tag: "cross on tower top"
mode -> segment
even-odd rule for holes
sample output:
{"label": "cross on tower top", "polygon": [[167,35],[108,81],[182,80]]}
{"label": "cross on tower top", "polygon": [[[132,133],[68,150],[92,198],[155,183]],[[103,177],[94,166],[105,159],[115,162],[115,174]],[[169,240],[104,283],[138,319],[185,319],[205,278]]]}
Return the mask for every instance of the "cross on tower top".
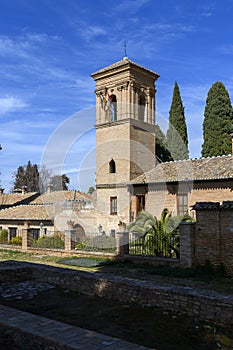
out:
{"label": "cross on tower top", "polygon": [[124,59],[128,59],[127,54],[127,44],[125,40],[124,45]]}

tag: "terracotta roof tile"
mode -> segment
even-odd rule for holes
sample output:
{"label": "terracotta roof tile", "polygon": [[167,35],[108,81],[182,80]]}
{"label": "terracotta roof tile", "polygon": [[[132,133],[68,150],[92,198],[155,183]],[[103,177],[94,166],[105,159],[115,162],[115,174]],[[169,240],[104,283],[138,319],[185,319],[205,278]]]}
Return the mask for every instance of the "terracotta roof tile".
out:
{"label": "terracotta roof tile", "polygon": [[24,194],[20,193],[6,193],[0,194],[0,204],[7,205],[12,205],[30,198],[36,195],[36,192],[29,192]]}
{"label": "terracotta roof tile", "polygon": [[45,193],[41,195],[31,202],[31,204],[49,204],[60,203],[66,201],[72,201],[83,200],[92,201],[92,197],[90,195],[77,191],[73,190],[69,190],[67,191],[54,191],[50,193]]}
{"label": "terracotta roof tile", "polygon": [[127,58],[125,58],[113,64],[103,68],[91,74],[94,78],[95,75],[101,74],[108,71],[118,68],[126,66],[134,66],[140,68],[149,72],[152,73],[158,77],[159,77],[159,74],[155,73],[155,72],[144,67],[134,62]]}
{"label": "terracotta roof tile", "polygon": [[216,157],[195,159],[179,161],[161,163],[154,168],[150,171],[136,178],[132,183],[153,183],[170,182],[190,180],[207,180],[226,179],[233,178],[233,158],[232,154],[227,156],[221,156]]}
{"label": "terracotta roof tile", "polygon": [[11,207],[6,209],[0,210],[0,220],[3,219],[27,220],[51,220],[53,216],[53,206],[35,205],[18,205],[20,206]]}

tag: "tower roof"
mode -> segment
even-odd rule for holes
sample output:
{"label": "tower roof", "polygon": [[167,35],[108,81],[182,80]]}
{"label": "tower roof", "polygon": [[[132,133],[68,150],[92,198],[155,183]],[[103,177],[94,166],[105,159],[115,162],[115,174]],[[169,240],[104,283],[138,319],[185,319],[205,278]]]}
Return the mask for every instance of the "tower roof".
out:
{"label": "tower roof", "polygon": [[98,76],[98,75],[102,75],[104,73],[112,71],[119,68],[126,68],[135,67],[147,72],[154,75],[154,77],[156,80],[159,76],[159,74],[140,65],[132,61],[126,57],[125,58],[113,64],[103,68],[91,74],[91,75],[94,79],[99,77]]}

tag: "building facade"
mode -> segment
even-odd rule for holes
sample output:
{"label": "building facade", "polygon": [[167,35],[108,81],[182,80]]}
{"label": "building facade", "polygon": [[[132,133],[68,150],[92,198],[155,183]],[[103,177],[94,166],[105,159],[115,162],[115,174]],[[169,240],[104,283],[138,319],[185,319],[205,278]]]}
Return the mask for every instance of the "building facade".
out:
{"label": "building facade", "polygon": [[119,221],[127,223],[131,221],[131,195],[127,185],[134,179],[155,167],[156,163],[155,156],[155,82],[159,75],[133,62],[126,57],[122,60],[97,72],[93,73],[92,76],[96,83],[96,166],[97,216],[98,224],[104,227],[107,232],[117,229]]}
{"label": "building facade", "polygon": [[196,202],[214,202],[233,201],[233,155],[226,156],[160,163],[156,160],[156,110],[155,106],[156,88],[155,83],[160,75],[135,63],[126,58],[92,74],[96,84],[96,188],[95,195],[91,197],[77,191],[68,191],[50,192],[40,195],[39,193],[5,194],[1,193],[0,227],[9,229],[12,236],[17,235],[19,230],[23,229],[25,222],[31,222],[31,227],[38,233],[48,231],[66,231],[68,221],[73,223],[79,237],[105,232],[108,235],[113,235],[119,228],[119,223],[127,224],[135,220],[140,210],[144,209],[159,218],[163,209],[168,208],[174,215],[193,214],[192,207]]}
{"label": "building facade", "polygon": [[155,100],[156,90],[155,83],[159,75],[133,62],[126,58],[91,75],[96,83],[96,179],[97,201],[96,211],[97,223],[103,227],[104,231],[109,233],[113,230],[117,230],[119,221],[127,224],[135,219],[139,211],[143,209],[159,217],[163,209],[167,208],[175,215],[182,215],[186,213],[195,216],[191,206],[200,201],[218,201],[233,200],[233,159],[232,155],[226,156],[160,163],[158,163],[155,156],[156,138],[155,130],[156,118]]}

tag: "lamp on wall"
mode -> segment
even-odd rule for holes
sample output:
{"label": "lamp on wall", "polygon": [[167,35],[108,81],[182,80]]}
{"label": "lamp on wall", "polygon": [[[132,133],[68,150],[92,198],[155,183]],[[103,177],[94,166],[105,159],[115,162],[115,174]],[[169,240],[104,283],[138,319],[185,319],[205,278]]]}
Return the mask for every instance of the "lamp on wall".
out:
{"label": "lamp on wall", "polygon": [[39,225],[40,227],[40,236],[43,236],[43,231],[44,225],[42,221]]}

